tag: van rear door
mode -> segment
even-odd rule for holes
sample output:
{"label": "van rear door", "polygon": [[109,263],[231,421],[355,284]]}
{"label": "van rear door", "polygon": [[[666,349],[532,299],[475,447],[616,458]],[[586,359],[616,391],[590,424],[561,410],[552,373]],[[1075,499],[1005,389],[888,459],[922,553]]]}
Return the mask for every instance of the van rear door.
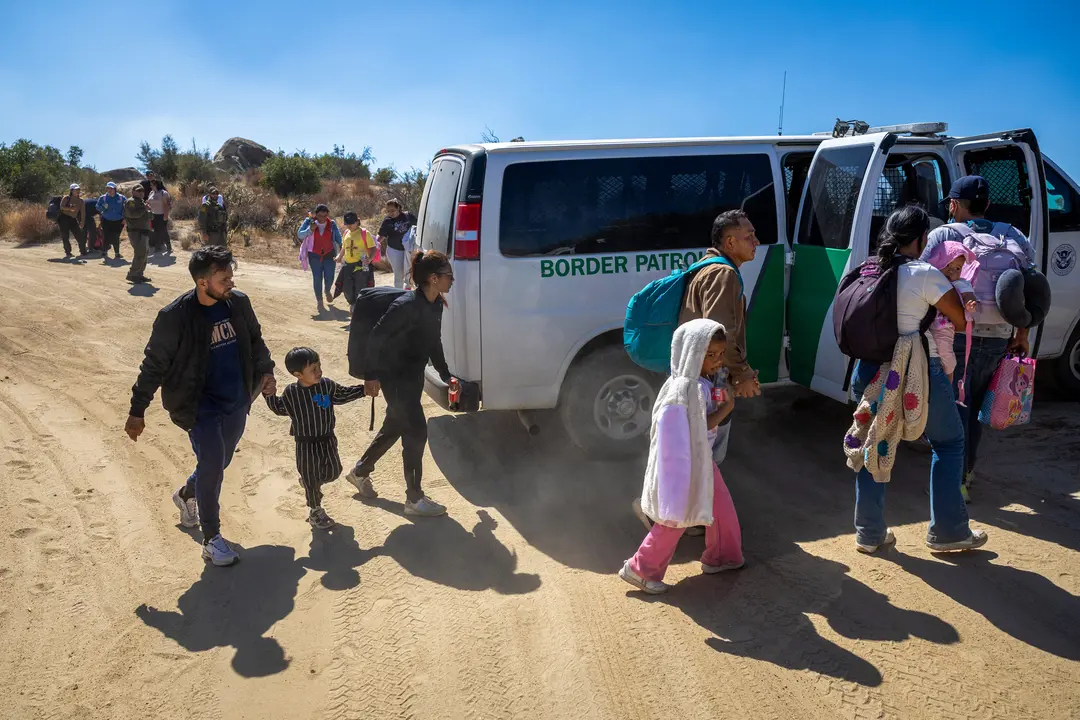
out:
{"label": "van rear door", "polygon": [[[1038,267],[1046,274],[1049,243],[1049,228],[1045,170],[1035,134],[1031,129],[1021,129],[980,136],[958,138],[947,141],[960,175],[980,175],[986,179],[990,187],[990,204],[985,215],[989,220],[1011,224],[1025,234],[1034,248]],[[1037,356],[1039,341],[1037,331],[1033,328],[1031,335],[1032,356]]]}
{"label": "van rear door", "polygon": [[841,353],[834,338],[832,312],[835,292],[843,275],[867,258],[874,198],[889,151],[896,141],[896,135],[888,132],[823,141],[817,148],[810,166],[797,220],[786,312],[789,372],[791,380],[840,401],[846,401],[848,394],[846,383],[847,358]]}
{"label": "van rear door", "polygon": [[432,165],[425,187],[418,218],[418,245],[421,250],[433,250],[450,255],[455,277],[454,285],[446,297],[447,306],[443,313],[442,336],[447,365],[454,375],[466,381],[478,382],[481,378],[480,351],[480,263],[475,261],[457,261],[453,255],[453,242],[457,212],[470,157],[452,153],[437,156]]}

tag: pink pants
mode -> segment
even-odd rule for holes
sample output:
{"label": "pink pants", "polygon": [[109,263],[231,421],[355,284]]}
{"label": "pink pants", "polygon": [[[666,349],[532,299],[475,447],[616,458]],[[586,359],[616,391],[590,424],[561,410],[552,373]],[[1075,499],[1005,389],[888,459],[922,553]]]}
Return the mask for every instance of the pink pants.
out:
{"label": "pink pants", "polygon": [[[706,531],[706,547],[701,559],[702,563],[715,566],[740,563],[743,559],[741,544],[741,531],[732,499],[718,467],[714,463],[713,470],[714,483],[713,524]],[[630,569],[646,580],[662,581],[685,528],[671,528],[654,523],[634,556],[629,561]]]}

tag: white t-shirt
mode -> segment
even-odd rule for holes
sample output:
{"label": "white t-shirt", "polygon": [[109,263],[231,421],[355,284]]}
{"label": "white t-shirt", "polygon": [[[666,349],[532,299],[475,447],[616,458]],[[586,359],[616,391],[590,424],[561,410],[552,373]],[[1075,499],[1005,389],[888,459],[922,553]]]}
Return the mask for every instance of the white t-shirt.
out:
{"label": "white t-shirt", "polygon": [[[943,295],[953,289],[952,284],[940,271],[928,263],[920,261],[911,261],[898,267],[897,307],[898,331],[901,336],[918,332],[921,322],[931,306],[935,305]],[[930,337],[930,357],[938,357],[935,344]]]}

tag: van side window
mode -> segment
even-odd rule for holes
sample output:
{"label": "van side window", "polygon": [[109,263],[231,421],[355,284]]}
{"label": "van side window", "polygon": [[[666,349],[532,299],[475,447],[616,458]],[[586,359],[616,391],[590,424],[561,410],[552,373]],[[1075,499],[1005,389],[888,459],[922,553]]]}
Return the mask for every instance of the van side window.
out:
{"label": "van side window", "polygon": [[762,154],[732,155],[616,158],[515,163],[506,168],[503,180],[499,238],[501,254],[512,257],[654,251],[708,247],[714,217],[727,210],[742,209],[747,212],[763,245],[777,242],[776,199],[769,156]]}
{"label": "van side window", "polygon": [[820,151],[817,157],[817,170],[813,173],[807,192],[798,234],[798,244],[820,246],[836,249],[845,249],[849,247],[856,205],[860,194],[860,187],[867,170],[874,148],[868,145],[850,147],[838,147]]}
{"label": "van side window", "polygon": [[965,171],[969,175],[980,175],[986,179],[990,187],[990,204],[984,216],[991,221],[1010,223],[1026,235],[1030,234],[1030,213],[1031,191],[1025,157],[1020,147],[1012,144],[967,152],[964,156]]}
{"label": "van side window", "polygon": [[935,154],[915,155],[890,153],[885,167],[879,179],[872,210],[869,250],[871,255],[876,252],[881,231],[889,215],[897,209],[909,204],[917,204],[942,222],[947,222],[946,211],[944,207],[945,188],[949,187],[947,167],[941,158]]}
{"label": "van side window", "polygon": [[1061,232],[1080,231],[1080,196],[1070,183],[1050,165],[1044,164],[1046,178],[1049,213],[1049,226],[1050,232]]}
{"label": "van side window", "polygon": [[801,200],[806,179],[814,152],[793,152],[784,156],[782,162],[782,168],[785,196],[787,236],[790,242],[795,236],[795,227],[799,205]]}

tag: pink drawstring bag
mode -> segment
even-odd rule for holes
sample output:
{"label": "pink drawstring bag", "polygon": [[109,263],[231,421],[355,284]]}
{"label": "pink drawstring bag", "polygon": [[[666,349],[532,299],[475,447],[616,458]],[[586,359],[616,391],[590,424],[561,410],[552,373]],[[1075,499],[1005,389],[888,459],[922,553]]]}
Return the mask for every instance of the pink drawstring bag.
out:
{"label": "pink drawstring bag", "polygon": [[999,364],[991,381],[981,409],[978,416],[979,421],[997,430],[1029,423],[1034,391],[1036,363],[1034,359],[1009,353]]}

